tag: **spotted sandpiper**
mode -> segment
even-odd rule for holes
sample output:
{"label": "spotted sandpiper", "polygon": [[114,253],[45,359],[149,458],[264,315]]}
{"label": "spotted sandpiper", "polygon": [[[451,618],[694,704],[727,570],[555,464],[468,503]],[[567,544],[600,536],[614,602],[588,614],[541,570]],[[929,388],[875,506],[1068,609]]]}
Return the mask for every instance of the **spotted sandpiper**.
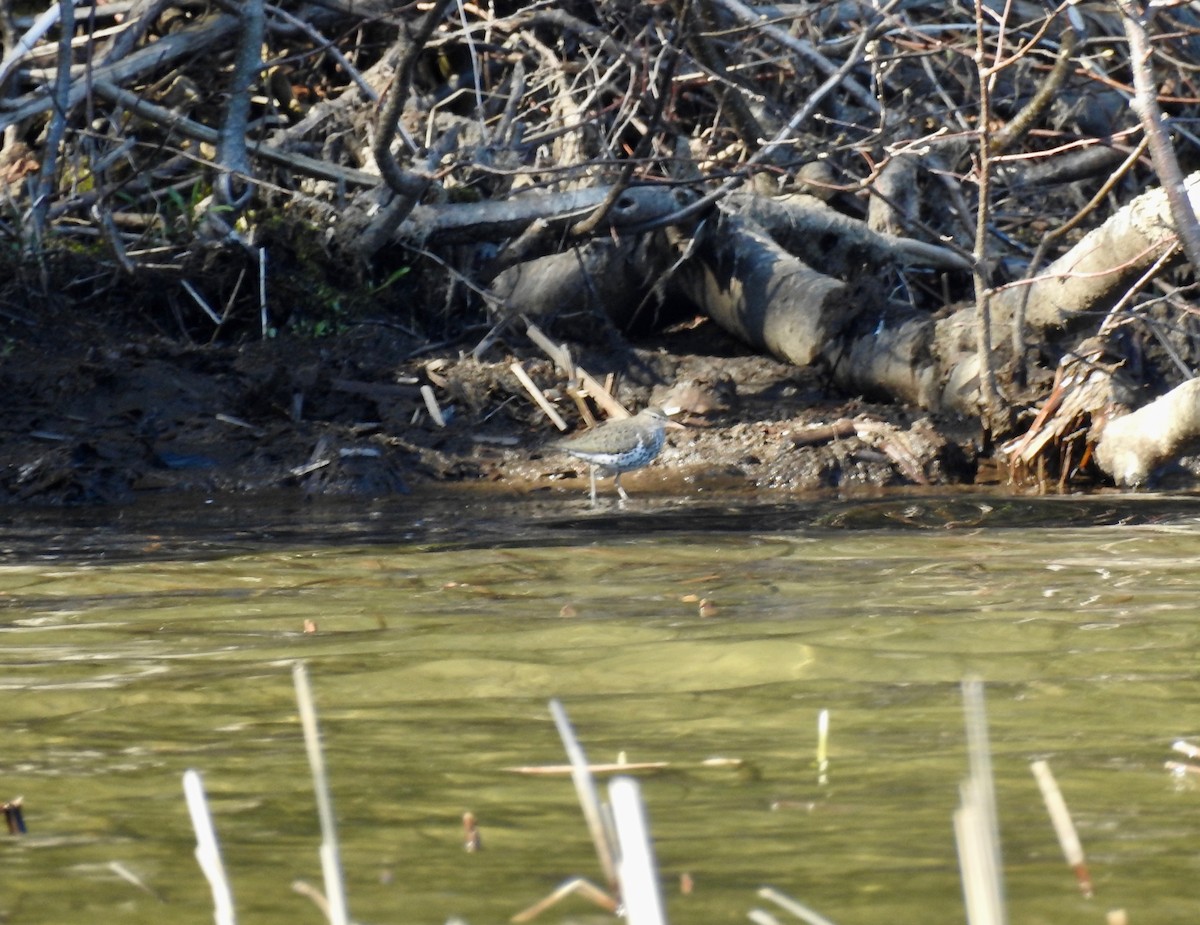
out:
{"label": "spotted sandpiper", "polygon": [[554,442],[551,446],[589,463],[591,469],[590,492],[591,505],[596,507],[596,476],[615,476],[614,484],[622,501],[628,500],[628,495],[620,484],[620,477],[622,473],[646,466],[657,456],[663,446],[667,427],[681,428],[680,424],[670,421],[666,413],[657,407],[649,407],[629,418],[609,421],[575,438]]}

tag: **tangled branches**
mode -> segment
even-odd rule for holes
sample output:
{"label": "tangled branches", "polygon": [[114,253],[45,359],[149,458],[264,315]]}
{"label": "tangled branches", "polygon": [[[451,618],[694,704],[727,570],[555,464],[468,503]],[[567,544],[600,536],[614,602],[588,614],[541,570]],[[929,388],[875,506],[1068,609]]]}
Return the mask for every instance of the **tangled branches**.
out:
{"label": "tangled branches", "polygon": [[[1166,380],[1192,368],[1199,338],[1192,312],[1176,307],[1139,313],[1128,286],[1144,286],[1170,264],[1161,250],[1109,259],[1103,295],[1063,311],[1047,309],[1037,283],[1085,233],[1103,226],[1115,198],[1125,202],[1152,186],[1168,152],[1180,167],[1167,192],[1175,225],[1188,217],[1181,180],[1200,160],[1188,124],[1199,102],[1200,14],[1176,4],[1146,20],[1132,5],[931,4],[916,0],[752,6],[741,0],[621,0],[480,6],[443,0],[397,9],[384,1],[146,0],[82,7],[65,0],[34,21],[5,14],[0,82],[2,233],[22,254],[43,255],[50,241],[98,241],[102,258],[127,275],[191,271],[215,249],[258,258],[291,240],[279,223],[305,227],[326,259],[384,277],[426,255],[464,285],[446,285],[452,306],[499,305],[529,291],[506,275],[534,259],[575,252],[581,267],[630,267],[635,306],[677,277],[681,293],[712,312],[715,266],[744,267],[752,252],[766,291],[780,263],[797,258],[838,280],[824,282],[787,268],[791,300],[821,290],[798,347],[768,307],[724,309],[738,335],[799,362],[827,361],[848,387],[978,411],[980,396],[997,433],[1013,427],[1038,388],[1048,388],[1061,348],[1050,335],[1087,336],[1117,304],[1103,331],[1127,359],[1144,361],[1152,339],[1173,356]],[[664,252],[641,261],[627,245],[667,228]],[[972,323],[938,321],[930,313],[968,302]],[[868,332],[904,356],[885,361],[861,345]],[[211,300],[234,307],[254,296],[229,284]],[[590,264],[579,254],[615,243],[618,256]],[[1142,157],[1145,130],[1158,128],[1153,164]],[[768,214],[786,255],[759,234]],[[958,360],[974,353],[974,368],[954,370]]]}

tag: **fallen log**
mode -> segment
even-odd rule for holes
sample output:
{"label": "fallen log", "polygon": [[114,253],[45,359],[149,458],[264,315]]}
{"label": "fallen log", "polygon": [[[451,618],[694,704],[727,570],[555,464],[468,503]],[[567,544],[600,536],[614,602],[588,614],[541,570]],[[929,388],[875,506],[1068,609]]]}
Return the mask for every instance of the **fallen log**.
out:
{"label": "fallen log", "polygon": [[1156,469],[1180,456],[1188,449],[1200,443],[1200,379],[1191,379],[1144,406],[1128,414],[1108,420],[1102,429],[1095,450],[1095,458],[1100,467],[1120,486],[1135,487],[1145,484]]}
{"label": "fallen log", "polygon": [[815,196],[804,194],[770,196],[748,193],[734,193],[728,196],[723,207],[756,223],[792,254],[834,276],[845,277],[861,272],[865,265],[876,271],[882,266],[925,267],[945,270],[970,271],[970,258],[948,247],[874,230],[868,224],[836,211]]}
{"label": "fallen log", "polygon": [[[549,223],[552,230],[560,231],[583,218],[605,201],[609,191],[609,186],[597,186],[563,192],[531,192],[496,201],[418,205],[395,233],[396,240],[444,244],[500,241],[520,235],[533,221],[543,220]],[[632,227],[677,211],[695,197],[688,189],[657,184],[645,184],[627,187],[609,212],[603,234],[627,226]]]}
{"label": "fallen log", "polygon": [[848,335],[839,343],[829,345],[825,353],[838,387],[849,393],[883,397],[926,409],[939,409],[946,403],[942,383],[946,374],[932,350],[934,342],[934,323],[927,316],[911,313],[887,324],[882,318],[873,328],[864,328],[855,335]]}
{"label": "fallen log", "polygon": [[595,239],[569,251],[551,254],[521,263],[500,273],[490,287],[493,294],[504,302],[510,311],[532,316],[561,312],[568,309],[591,309],[604,312],[618,327],[625,328],[636,320],[639,307],[652,299],[656,262],[651,255],[654,240],[662,236],[654,235],[616,241],[606,238]]}
{"label": "fallen log", "polygon": [[848,296],[847,284],[813,270],[782,248],[772,238],[754,224],[736,216],[722,213],[700,229],[689,259],[684,260],[669,282],[672,288],[701,309],[718,324],[749,345],[799,366],[813,363],[857,312]]}
{"label": "fallen log", "polygon": [[[1037,330],[1058,329],[1069,330],[1091,321],[1096,313],[1106,311],[1120,299],[1129,283],[1143,274],[1178,244],[1166,193],[1160,186],[1138,196],[1093,230],[1037,277],[1027,283],[1014,284],[997,293],[992,302],[993,340],[1007,338],[1013,315],[1020,299],[1028,297],[1025,316],[1027,326]],[[1200,209],[1200,175],[1198,171],[1185,179],[1185,190],[1194,208]]]}

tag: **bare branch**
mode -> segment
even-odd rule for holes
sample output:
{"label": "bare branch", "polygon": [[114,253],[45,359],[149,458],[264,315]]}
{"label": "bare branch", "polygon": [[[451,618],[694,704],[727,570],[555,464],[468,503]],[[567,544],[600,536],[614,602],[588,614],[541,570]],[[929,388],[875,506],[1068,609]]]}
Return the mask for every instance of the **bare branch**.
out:
{"label": "bare branch", "polygon": [[1165,118],[1158,104],[1150,63],[1151,50],[1142,16],[1130,0],[1120,0],[1125,30],[1130,46],[1130,64],[1133,74],[1136,93],[1133,104],[1148,138],[1151,158],[1170,205],[1171,216],[1184,251],[1195,270],[1200,273],[1200,227],[1184,186],[1184,177],[1163,123]]}

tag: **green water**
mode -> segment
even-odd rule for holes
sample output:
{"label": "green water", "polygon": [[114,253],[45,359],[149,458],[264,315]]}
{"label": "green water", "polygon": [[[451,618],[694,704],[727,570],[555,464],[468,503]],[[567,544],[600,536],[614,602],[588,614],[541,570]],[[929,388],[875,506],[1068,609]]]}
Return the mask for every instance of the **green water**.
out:
{"label": "green water", "polygon": [[[710,510],[632,509],[623,518],[538,507],[518,535],[511,526],[520,509],[399,507],[278,512],[187,510],[13,520],[0,538],[0,689],[4,710],[0,800],[24,796],[27,836],[0,836],[2,922],[212,922],[209,892],[197,865],[179,778],[188,767],[203,773],[241,923],[321,921],[292,881],[320,884],[317,820],[293,693],[291,663],[306,660],[318,702],[353,918],[378,923],[502,922],[573,875],[602,880],[568,779],[520,776],[507,768],[564,760],[546,701],[561,697],[592,760],[670,761],[669,769],[641,777],[672,923],[743,922],[765,883],[798,897],[838,923],[963,922],[951,819],[966,766],[959,681],[971,673],[986,679],[1011,922],[1096,923],[1108,908],[1127,907],[1134,923],[1185,922],[1200,907],[1200,791],[1163,769],[1177,737],[1199,737],[1200,519],[1192,501],[1144,506],[1018,506],[998,521],[995,503],[920,501],[905,505]],[[1048,759],[1075,815],[1096,884],[1096,899],[1083,900],[1061,858],[1028,763]],[[813,755],[819,710],[832,712],[829,780],[819,783]],[[612,921],[576,897],[538,921]],[[468,809],[478,818],[485,850],[465,853],[460,818]],[[740,758],[741,768],[703,766],[710,757]]]}

